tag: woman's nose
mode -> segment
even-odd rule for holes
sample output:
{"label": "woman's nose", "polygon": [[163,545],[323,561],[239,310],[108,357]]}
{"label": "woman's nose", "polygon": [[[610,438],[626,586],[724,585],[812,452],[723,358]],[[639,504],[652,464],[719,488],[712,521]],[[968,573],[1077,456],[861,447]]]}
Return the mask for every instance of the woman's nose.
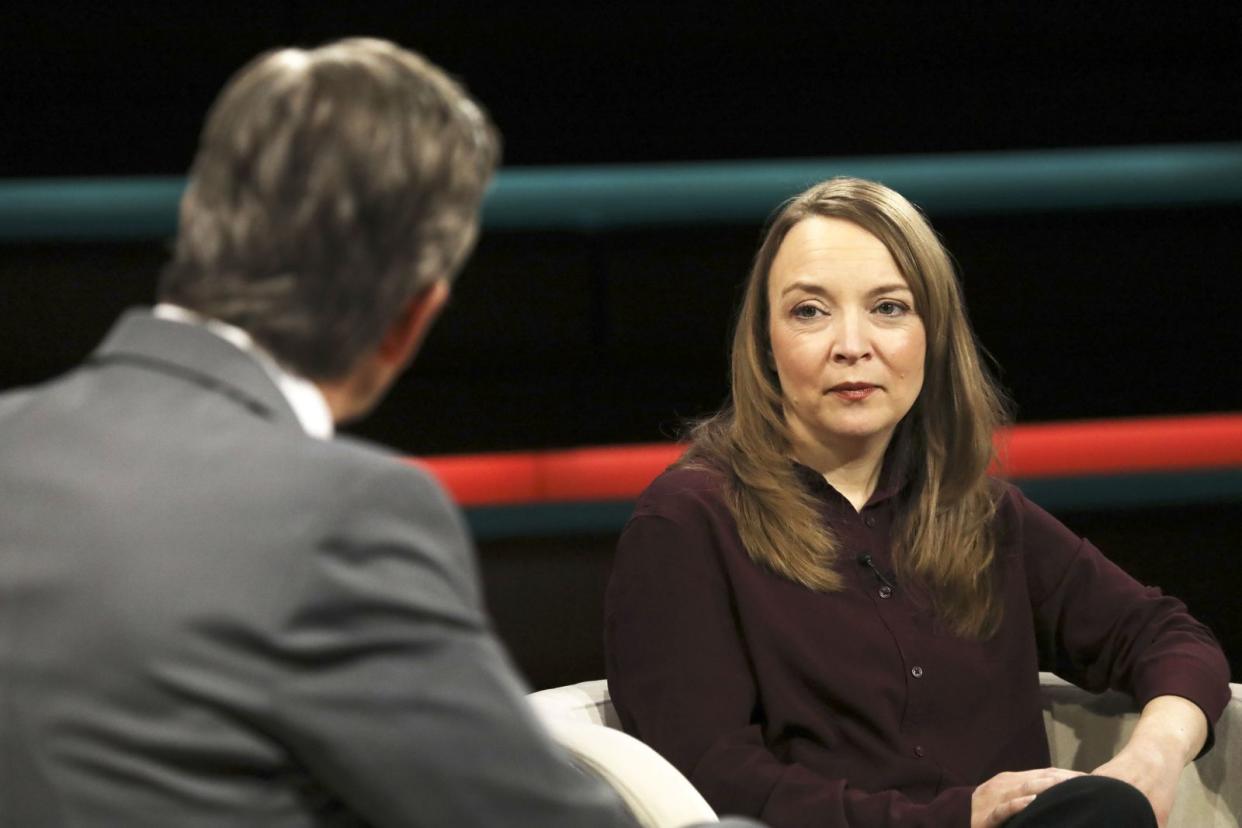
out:
{"label": "woman's nose", "polygon": [[837,335],[833,342],[831,357],[834,362],[845,364],[851,364],[859,360],[871,357],[866,322],[855,314],[842,314],[837,330]]}

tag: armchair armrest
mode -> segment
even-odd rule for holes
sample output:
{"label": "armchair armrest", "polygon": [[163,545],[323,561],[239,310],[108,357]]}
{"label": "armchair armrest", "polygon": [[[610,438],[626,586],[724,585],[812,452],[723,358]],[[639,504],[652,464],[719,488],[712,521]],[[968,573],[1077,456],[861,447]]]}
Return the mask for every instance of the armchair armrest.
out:
{"label": "armchair armrest", "polygon": [[718,822],[717,815],[689,781],[681,773],[650,747],[620,730],[619,721],[608,697],[606,681],[600,680],[535,692],[528,697],[537,714],[560,745],[565,748],[578,767],[602,779],[615,790],[643,828],[672,828]]}
{"label": "armchair armrest", "polygon": [[[1126,743],[1138,719],[1139,711],[1131,697],[1115,692],[1091,694],[1049,673],[1040,673],[1044,718],[1053,765],[1088,772],[1112,758]],[[1242,817],[1242,685],[1231,684],[1232,698],[1215,727],[1216,744],[1208,754],[1189,765],[1183,773],[1168,828],[1237,828]]]}

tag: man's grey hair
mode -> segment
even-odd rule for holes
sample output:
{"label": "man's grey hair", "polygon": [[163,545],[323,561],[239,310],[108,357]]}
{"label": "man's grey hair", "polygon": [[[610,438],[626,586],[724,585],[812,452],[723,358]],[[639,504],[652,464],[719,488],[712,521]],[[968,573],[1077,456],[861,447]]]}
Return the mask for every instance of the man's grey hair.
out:
{"label": "man's grey hair", "polygon": [[282,49],[258,56],[231,79],[210,109],[182,201],[175,253],[161,276],[159,298],[242,328],[288,368],[309,379],[328,380],[344,377],[361,356],[376,346],[411,298],[438,279],[453,279],[477,237],[479,204],[499,157],[499,136],[480,106],[458,84],[425,58],[383,40],[352,38],[310,50]]}

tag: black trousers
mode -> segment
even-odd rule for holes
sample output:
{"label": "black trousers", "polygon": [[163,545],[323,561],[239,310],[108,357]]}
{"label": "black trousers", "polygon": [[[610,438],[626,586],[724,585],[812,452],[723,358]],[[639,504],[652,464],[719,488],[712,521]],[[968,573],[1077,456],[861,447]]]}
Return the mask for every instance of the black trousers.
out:
{"label": "black trousers", "polygon": [[1028,806],[1005,823],[1005,828],[1157,828],[1157,821],[1148,799],[1136,788],[1125,782],[1107,777],[1085,776],[1074,778],[1053,786],[1036,797]]}

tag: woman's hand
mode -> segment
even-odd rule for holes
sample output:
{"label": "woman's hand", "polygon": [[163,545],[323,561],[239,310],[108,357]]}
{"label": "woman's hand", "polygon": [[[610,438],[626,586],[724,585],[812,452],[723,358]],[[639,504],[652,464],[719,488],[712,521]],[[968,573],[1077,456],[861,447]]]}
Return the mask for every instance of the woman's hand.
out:
{"label": "woman's hand", "polygon": [[1139,789],[1151,803],[1159,825],[1164,827],[1171,812],[1180,776],[1186,764],[1194,758],[1202,747],[1207,736],[1207,722],[1203,712],[1193,703],[1178,696],[1162,696],[1151,700],[1144,708],[1130,740],[1115,758],[1095,769],[1092,774],[1113,777],[1129,783]]}
{"label": "woman's hand", "polygon": [[1080,772],[1055,768],[1044,768],[1017,772],[1002,772],[978,786],[973,793],[971,803],[971,828],[996,828],[1027,806],[1037,795],[1053,785],[1084,774]]}

